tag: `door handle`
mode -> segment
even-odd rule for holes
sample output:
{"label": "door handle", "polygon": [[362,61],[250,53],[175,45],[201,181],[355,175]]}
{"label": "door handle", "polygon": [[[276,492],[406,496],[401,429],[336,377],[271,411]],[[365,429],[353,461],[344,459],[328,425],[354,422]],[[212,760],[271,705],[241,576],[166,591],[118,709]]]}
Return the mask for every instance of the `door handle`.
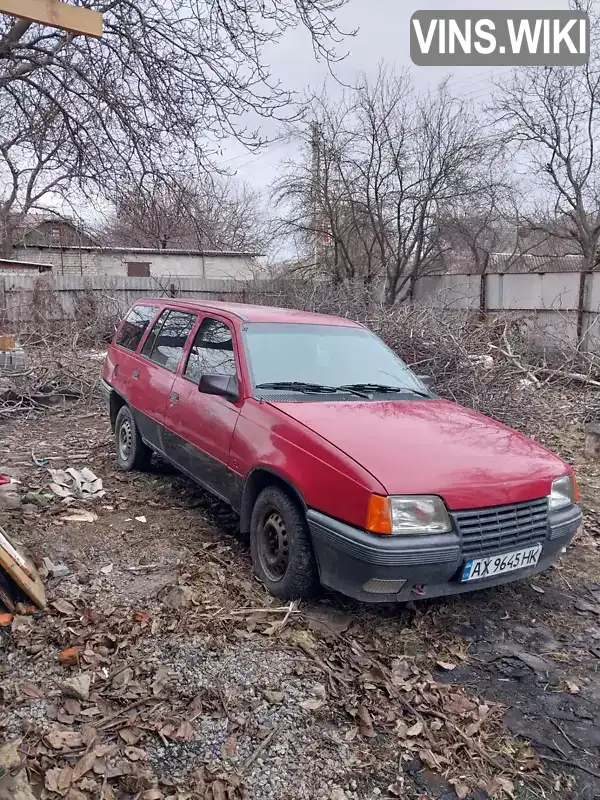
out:
{"label": "door handle", "polygon": [[138,379],[139,377],[139,372],[138,370],[134,370],[132,373],[132,377],[135,379]]}
{"label": "door handle", "polygon": [[170,400],[174,402],[179,400],[179,394],[176,392],[171,392],[169,398],[170,396]]}

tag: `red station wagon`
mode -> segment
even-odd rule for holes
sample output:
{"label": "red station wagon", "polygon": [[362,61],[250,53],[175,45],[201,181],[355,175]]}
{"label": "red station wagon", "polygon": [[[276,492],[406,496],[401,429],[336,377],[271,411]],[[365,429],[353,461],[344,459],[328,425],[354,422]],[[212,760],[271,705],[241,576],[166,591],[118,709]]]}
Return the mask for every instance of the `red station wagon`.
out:
{"label": "red station wagon", "polygon": [[102,384],[115,434],[118,465],[125,470],[145,468],[154,451],[192,479],[230,504],[240,517],[241,532],[249,534],[254,572],[275,596],[290,599],[308,596],[321,584],[363,601],[402,601],[461,593],[531,576],[549,567],[571,540],[582,521],[573,469],[531,439],[489,418],[438,397],[372,332],[350,320],[291,310],[229,303],[144,299],[135,304],[117,330],[106,359]]}

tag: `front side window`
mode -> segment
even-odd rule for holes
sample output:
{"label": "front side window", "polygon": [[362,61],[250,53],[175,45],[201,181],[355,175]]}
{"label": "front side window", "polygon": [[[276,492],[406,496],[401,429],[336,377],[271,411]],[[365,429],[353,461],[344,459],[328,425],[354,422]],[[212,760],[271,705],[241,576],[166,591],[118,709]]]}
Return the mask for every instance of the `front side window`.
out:
{"label": "front side window", "polygon": [[128,350],[135,351],[143,337],[146,330],[157,310],[157,307],[141,305],[135,307],[129,312],[117,337],[116,344]]}
{"label": "front side window", "polygon": [[213,375],[236,376],[236,366],[233,345],[232,332],[228,325],[219,320],[207,317],[201,323],[190,351],[190,354],[184,375],[195,383],[199,383],[201,375]]}
{"label": "front side window", "polygon": [[278,323],[249,323],[244,326],[243,335],[254,386],[287,383],[304,383],[330,387],[375,386],[392,389],[404,389],[421,394],[427,390],[413,372],[375,334],[361,327]]}
{"label": "front side window", "polygon": [[162,366],[172,372],[176,371],[188,338],[196,322],[196,316],[189,313],[165,309],[161,314],[149,335],[142,350],[142,354],[158,365]]}

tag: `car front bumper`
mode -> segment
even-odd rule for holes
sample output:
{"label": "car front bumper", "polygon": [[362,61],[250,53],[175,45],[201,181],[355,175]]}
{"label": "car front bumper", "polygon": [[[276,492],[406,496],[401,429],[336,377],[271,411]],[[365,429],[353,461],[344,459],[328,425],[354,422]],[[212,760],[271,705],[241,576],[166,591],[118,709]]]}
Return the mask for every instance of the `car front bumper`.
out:
{"label": "car front bumper", "polygon": [[[412,600],[452,595],[504,584],[530,577],[543,571],[552,565],[570,542],[581,524],[582,516],[580,506],[575,505],[549,514],[547,535],[538,539],[543,548],[539,560],[535,566],[469,582],[460,580],[467,557],[463,556],[461,535],[455,531],[447,534],[420,536],[381,536],[353,527],[314,510],[308,510],[307,517],[322,584],[353,598],[368,602],[403,602]],[[494,556],[517,550],[520,546],[500,547]]]}

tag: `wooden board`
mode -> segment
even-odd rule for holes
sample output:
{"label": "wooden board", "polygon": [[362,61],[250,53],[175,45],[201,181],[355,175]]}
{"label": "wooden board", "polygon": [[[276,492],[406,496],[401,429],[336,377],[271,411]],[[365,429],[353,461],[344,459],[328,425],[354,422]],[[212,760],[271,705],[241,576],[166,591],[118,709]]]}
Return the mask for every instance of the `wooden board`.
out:
{"label": "wooden board", "polygon": [[34,564],[16,548],[6,535],[0,532],[0,568],[7,572],[14,581],[40,609],[44,610],[46,606],[45,589]]}
{"label": "wooden board", "polygon": [[77,34],[81,34],[101,38],[103,26],[101,13],[54,0],[0,0],[0,11],[26,20],[57,28]]}

